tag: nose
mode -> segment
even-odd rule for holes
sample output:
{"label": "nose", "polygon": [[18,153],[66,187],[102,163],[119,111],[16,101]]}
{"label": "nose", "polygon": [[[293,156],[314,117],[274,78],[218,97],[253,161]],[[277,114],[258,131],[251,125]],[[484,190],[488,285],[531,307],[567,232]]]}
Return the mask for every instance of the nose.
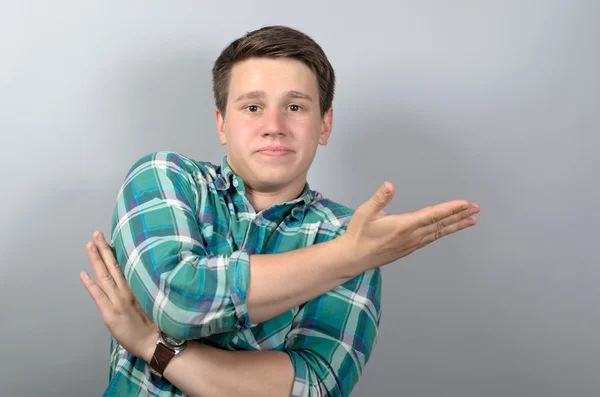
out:
{"label": "nose", "polygon": [[285,121],[285,116],[279,110],[275,109],[270,110],[265,112],[264,117],[263,136],[272,135],[283,135],[287,133],[287,129]]}

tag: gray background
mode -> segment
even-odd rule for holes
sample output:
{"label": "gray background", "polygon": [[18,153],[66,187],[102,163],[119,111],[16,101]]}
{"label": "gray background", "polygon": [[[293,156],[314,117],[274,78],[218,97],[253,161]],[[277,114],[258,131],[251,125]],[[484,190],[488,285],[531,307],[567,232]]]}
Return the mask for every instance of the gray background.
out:
{"label": "gray background", "polygon": [[139,157],[154,150],[174,150],[198,159],[218,162],[226,150],[218,145],[209,72],[222,47],[246,32],[268,24],[285,24],[307,32],[323,46],[338,74],[333,133],[328,147],[320,147],[308,179],[312,187],[355,209],[386,179],[396,184],[397,194],[387,211],[404,212],[461,197],[481,204],[478,226],[445,238],[384,268],[383,316],[379,341],[353,396],[598,396],[600,392],[600,334],[597,244],[598,234],[598,169],[600,90],[600,6],[598,1],[410,1],[312,2],[129,2],[3,2],[0,8],[0,127],[3,162],[0,255],[0,395],[5,396],[101,396],[108,374],[108,332],[79,279],[79,271],[89,268],[84,247],[96,228],[108,232],[115,197],[128,168]]}

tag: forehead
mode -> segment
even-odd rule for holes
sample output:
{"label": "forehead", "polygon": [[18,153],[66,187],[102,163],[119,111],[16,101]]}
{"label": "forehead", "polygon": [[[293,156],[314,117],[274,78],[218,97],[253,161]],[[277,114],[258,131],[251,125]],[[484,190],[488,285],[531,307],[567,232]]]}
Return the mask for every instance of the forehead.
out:
{"label": "forehead", "polygon": [[286,58],[252,58],[239,62],[232,67],[229,88],[229,99],[245,92],[259,90],[267,92],[267,94],[276,95],[283,92],[294,91],[305,92],[316,96],[318,92],[318,85],[316,76],[312,70],[302,62],[294,59]]}

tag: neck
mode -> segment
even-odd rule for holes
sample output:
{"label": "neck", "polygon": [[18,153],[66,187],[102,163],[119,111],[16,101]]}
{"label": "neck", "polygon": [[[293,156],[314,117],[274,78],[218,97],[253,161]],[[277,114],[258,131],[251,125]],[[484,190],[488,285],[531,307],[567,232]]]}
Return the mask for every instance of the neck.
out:
{"label": "neck", "polygon": [[255,189],[247,184],[245,185],[246,189],[246,195],[249,201],[257,213],[271,206],[293,200],[299,197],[303,192],[306,180],[305,178],[298,178],[298,180],[291,183],[281,189],[269,190],[259,188]]}
{"label": "neck", "polygon": [[250,178],[243,177],[241,172],[237,168],[233,161],[227,155],[227,162],[233,173],[241,177],[244,182],[245,192],[248,200],[254,209],[256,213],[272,206],[294,200],[301,195],[305,187],[308,171],[302,173],[284,185],[277,185],[261,183]]}

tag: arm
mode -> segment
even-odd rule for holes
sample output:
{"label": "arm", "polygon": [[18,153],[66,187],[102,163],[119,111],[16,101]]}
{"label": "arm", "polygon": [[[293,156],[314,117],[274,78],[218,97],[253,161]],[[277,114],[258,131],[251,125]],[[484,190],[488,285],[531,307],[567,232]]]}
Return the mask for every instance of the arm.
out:
{"label": "arm", "polygon": [[116,257],[137,299],[155,324],[166,333],[182,339],[197,339],[221,332],[243,329],[272,318],[341,284],[363,271],[359,266],[348,266],[348,249],[334,240],[282,254],[258,255],[249,256],[245,251],[235,251],[229,256],[212,256],[205,251],[196,218],[202,195],[208,195],[206,184],[195,182],[189,171],[184,170],[186,159],[174,153],[158,152],[142,158],[132,167],[118,195],[113,217],[111,238]]}
{"label": "arm", "polygon": [[[348,396],[358,381],[375,345],[381,313],[381,271],[377,269],[363,274],[322,296],[305,304],[295,318],[293,327],[286,341],[285,352],[273,351],[225,351],[193,341],[189,342],[188,348],[170,362],[163,376],[176,387],[191,396],[203,396],[226,397],[234,395],[242,397],[261,396]],[[146,348],[143,359],[149,363],[154,347],[154,343]]]}
{"label": "arm", "polygon": [[[192,341],[189,347],[169,363],[164,374],[171,384],[192,395],[273,395],[289,395],[291,389],[294,396],[347,395],[355,385],[374,347],[380,316],[380,270],[369,271],[303,306],[296,315],[293,326],[286,339],[286,353],[276,351],[264,352],[236,352],[224,351]],[[85,286],[94,300],[111,335],[132,355],[150,362],[156,342],[158,328],[143,311],[123,275],[118,269],[118,264],[108,244],[101,237],[102,233],[95,233],[95,244],[87,244],[88,256],[99,284],[96,284],[85,271],[80,275]],[[236,382],[232,382],[231,373],[236,373]]]}
{"label": "arm", "polygon": [[[290,396],[294,379],[294,369],[289,357],[285,352],[275,351],[228,351],[209,346],[196,341],[189,341],[187,348],[169,363],[163,375],[170,383],[191,397],[199,396],[222,397],[254,397],[259,396],[282,397]],[[151,359],[151,354],[147,357],[143,357],[144,361]]]}
{"label": "arm", "polygon": [[221,332],[244,329],[272,318],[336,287],[367,270],[392,262],[442,237],[476,224],[471,211],[479,212],[478,206],[463,200],[456,200],[404,214],[391,215],[382,212],[393,196],[393,187],[382,185],[373,197],[358,208],[352,218],[345,234],[333,240],[281,254],[249,256],[245,251],[235,251],[229,256],[211,256],[204,249],[196,220],[198,207],[207,191],[206,183],[196,182],[190,173],[183,170],[186,159],[174,153],[158,152],[144,157],[133,166],[119,193],[113,218],[112,239],[116,256],[137,299],[155,324],[166,333],[182,339],[198,339]]}
{"label": "arm", "polygon": [[[479,212],[479,206],[460,200],[449,202],[426,208],[410,213],[395,215],[384,214],[382,210],[393,196],[393,187],[384,184],[371,199],[357,209],[348,226],[346,233],[330,241],[281,255],[297,261],[298,278],[291,277],[296,283],[289,283],[285,276],[280,279],[272,278],[288,288],[288,284],[294,285],[296,292],[299,285],[303,285],[315,275],[307,274],[313,271],[318,275],[322,272],[326,277],[317,276],[318,288],[337,283],[340,278],[346,279],[356,271],[356,264],[369,262],[373,269],[405,256],[444,236],[474,225],[476,220],[471,214]],[[345,393],[351,390],[374,344],[368,345],[368,340],[358,340],[357,346],[348,344],[347,325],[342,326],[344,333],[339,337],[353,364],[347,368],[348,359],[342,361],[346,367],[337,369],[327,364],[330,360],[324,357],[339,358],[340,354],[325,356],[318,347],[327,347],[331,337],[324,331],[332,329],[327,319],[317,319],[309,314],[305,321],[324,330],[313,333],[311,326],[306,326],[304,331],[300,332],[298,338],[305,341],[303,348],[308,347],[308,336],[312,335],[323,338],[322,342],[311,338],[316,347],[307,354],[302,354],[294,361],[294,355],[290,354],[295,370],[295,391],[297,384],[306,384],[309,390],[317,390],[315,384],[320,384],[319,389],[333,387],[331,379],[335,379],[339,393]],[[111,248],[98,238],[102,233],[97,233],[94,240],[101,248],[104,257],[114,259],[108,267],[112,276],[107,273],[106,267],[99,267],[94,269],[101,286],[108,288],[106,294],[83,273],[82,279],[98,306],[111,333],[127,351],[138,357],[144,357],[144,343],[138,350],[137,345],[143,340],[156,340],[156,336],[149,332],[145,338],[137,337],[124,343],[133,328],[128,326],[119,327],[128,321],[119,320],[139,317],[144,312],[140,310],[122,311],[122,307],[129,308],[132,302],[147,304],[143,298],[131,299],[131,292],[114,307],[107,303],[111,290],[116,288],[113,278],[123,279],[122,288],[129,290],[127,282],[117,270],[119,265],[114,258]],[[161,322],[144,317],[137,322],[142,333],[155,323]],[[262,288],[248,288],[253,291],[252,296],[269,296],[268,286],[262,283]],[[275,301],[274,297],[287,296],[281,289],[279,283],[275,283],[277,294],[271,294],[271,302]],[[355,315],[349,318],[354,326],[361,328],[365,322],[357,322]],[[360,303],[360,299],[348,298],[348,294],[340,294],[338,298],[346,296],[347,302]],[[181,195],[181,188],[178,184],[179,190],[171,189],[169,196]],[[97,257],[91,250],[92,245],[87,245],[90,258]],[[307,366],[303,372],[300,359],[308,362]],[[165,332],[180,338],[179,334],[172,332],[162,327]],[[125,206],[135,213],[135,205],[127,207],[128,201],[124,201]],[[150,187],[146,190],[151,193],[157,191],[156,187]],[[131,263],[125,263],[126,272],[131,269]],[[135,196],[132,202],[139,204],[139,197]],[[313,295],[317,289],[314,285],[310,286]],[[262,267],[254,262],[253,269]],[[154,223],[148,231],[156,230]],[[293,298],[288,299],[285,304],[289,305]],[[310,266],[315,262],[322,266]],[[162,280],[158,285],[164,289]],[[294,275],[290,271],[282,274]],[[204,324],[210,323],[211,319],[207,319]],[[92,264],[102,262],[91,260]],[[149,249],[141,249],[142,254]],[[334,291],[325,294],[329,297]],[[209,266],[205,271],[214,269]],[[137,241],[130,238],[128,242]],[[267,256],[273,259],[276,255]],[[149,223],[140,222],[144,226]],[[322,308],[317,307],[317,313]],[[328,312],[325,316],[333,314]],[[115,291],[112,295],[118,295]]]}

